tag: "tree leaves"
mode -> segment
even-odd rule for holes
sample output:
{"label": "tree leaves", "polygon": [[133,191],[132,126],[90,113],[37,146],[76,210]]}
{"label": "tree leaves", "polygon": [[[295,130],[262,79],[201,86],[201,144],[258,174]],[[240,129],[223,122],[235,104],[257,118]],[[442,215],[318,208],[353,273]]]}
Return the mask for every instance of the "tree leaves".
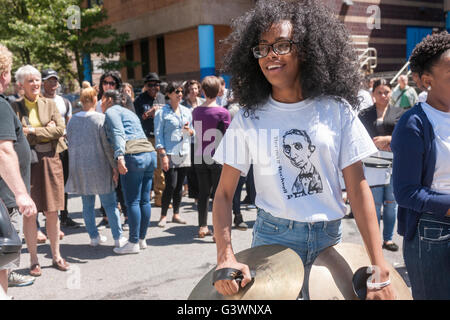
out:
{"label": "tree leaves", "polygon": [[[0,0],[0,31],[0,42],[4,44],[14,53],[15,59],[13,68],[14,70],[25,64],[31,64],[40,70],[51,66],[69,80],[76,79],[81,85],[84,69],[82,58],[84,53],[95,54],[100,54],[108,58],[119,52],[128,39],[128,34],[118,34],[115,29],[104,23],[108,15],[102,7],[82,8],[83,0]],[[67,22],[74,11],[68,10],[72,6],[79,6],[81,28],[69,29]],[[123,63],[106,63],[104,67],[120,68]],[[76,70],[72,65],[75,61]]]}

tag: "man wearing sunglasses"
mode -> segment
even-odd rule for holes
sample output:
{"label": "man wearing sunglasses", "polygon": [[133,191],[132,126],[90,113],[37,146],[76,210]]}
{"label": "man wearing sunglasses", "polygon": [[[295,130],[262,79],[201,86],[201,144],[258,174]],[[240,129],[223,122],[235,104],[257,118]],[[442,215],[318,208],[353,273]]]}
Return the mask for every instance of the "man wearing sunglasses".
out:
{"label": "man wearing sunglasses", "polygon": [[[165,97],[160,91],[160,85],[161,81],[156,73],[151,72],[144,78],[144,92],[138,96],[134,102],[136,113],[141,120],[142,126],[147,137],[151,143],[155,146],[154,121],[155,114],[159,108],[161,108],[165,103]],[[161,168],[160,160],[158,157],[158,165],[154,172],[153,188],[155,196],[154,206],[160,207],[161,203],[162,193],[165,187],[164,180],[164,175]]]}

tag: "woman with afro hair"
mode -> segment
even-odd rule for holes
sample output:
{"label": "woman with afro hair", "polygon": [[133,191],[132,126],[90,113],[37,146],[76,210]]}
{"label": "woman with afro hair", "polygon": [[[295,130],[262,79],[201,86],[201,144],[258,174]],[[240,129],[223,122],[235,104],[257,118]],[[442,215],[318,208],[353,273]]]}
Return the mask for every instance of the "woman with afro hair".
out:
{"label": "woman with afro hair", "polygon": [[426,102],[420,102],[404,114],[396,126],[392,135],[391,148],[394,154],[393,169],[393,181],[394,193],[398,206],[398,233],[403,236],[403,256],[410,280],[414,299],[450,299],[450,278],[448,274],[450,267],[450,101],[450,35],[446,32],[430,35],[415,47],[410,58],[410,66],[419,87],[428,92]]}
{"label": "woman with afro hair", "polygon": [[[251,282],[249,267],[236,261],[231,244],[231,213],[233,194],[241,174],[246,175],[252,163],[256,190],[257,219],[254,226],[252,247],[268,244],[279,244],[291,248],[299,254],[305,267],[304,283],[301,294],[303,299],[309,299],[308,286],[309,271],[315,259],[323,250],[340,242],[342,234],[341,220],[346,214],[338,173],[343,172],[347,192],[355,218],[372,263],[378,272],[372,289],[367,290],[367,299],[393,299],[395,295],[389,280],[389,267],[383,256],[374,202],[368,183],[365,179],[361,160],[376,152],[376,148],[356,114],[359,103],[357,96],[361,81],[356,57],[348,32],[329,10],[312,0],[296,1],[258,0],[254,8],[233,22],[233,31],[230,36],[231,46],[225,60],[225,71],[231,75],[231,84],[235,98],[242,108],[234,118],[214,156],[215,161],[224,164],[213,207],[213,219],[217,248],[217,269],[232,268],[242,271],[244,276],[241,287]],[[239,290],[238,282],[225,275],[215,281],[215,287],[222,295],[231,295]],[[290,132],[302,132],[302,134],[287,134]]]}

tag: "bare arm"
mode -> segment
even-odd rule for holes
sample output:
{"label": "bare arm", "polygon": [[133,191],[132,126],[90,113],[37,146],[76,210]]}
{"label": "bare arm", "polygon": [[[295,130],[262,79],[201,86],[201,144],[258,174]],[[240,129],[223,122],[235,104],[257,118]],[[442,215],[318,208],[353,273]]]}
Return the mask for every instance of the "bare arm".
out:
{"label": "bare arm", "polygon": [[28,193],[25,185],[21,176],[18,158],[13,145],[13,141],[0,140],[0,175],[14,194],[16,199],[16,203],[20,212],[26,216],[30,216],[36,214],[37,210],[35,205]]}
{"label": "bare arm", "polygon": [[[240,175],[240,171],[230,166],[225,164],[222,169],[220,180],[216,191],[213,206],[213,219],[214,233],[216,238],[217,254],[217,266],[216,270],[224,268],[233,268],[241,270],[244,274],[244,278],[241,284],[242,288],[251,281],[250,272],[248,266],[237,262],[233,252],[231,240],[232,212],[232,201]],[[237,282],[234,280],[220,280],[215,283],[215,287],[220,294],[225,295],[229,295],[237,293],[239,289]]]}
{"label": "bare arm", "polygon": [[[389,280],[389,267],[382,254],[382,245],[373,197],[369,185],[365,179],[361,161],[359,161],[343,169],[343,173],[348,196],[354,215],[356,223],[360,232],[371,261],[372,265],[379,267],[380,275],[376,274],[377,281],[383,282]],[[367,299],[394,299],[395,297],[391,284],[379,290],[368,290],[367,295]]]}

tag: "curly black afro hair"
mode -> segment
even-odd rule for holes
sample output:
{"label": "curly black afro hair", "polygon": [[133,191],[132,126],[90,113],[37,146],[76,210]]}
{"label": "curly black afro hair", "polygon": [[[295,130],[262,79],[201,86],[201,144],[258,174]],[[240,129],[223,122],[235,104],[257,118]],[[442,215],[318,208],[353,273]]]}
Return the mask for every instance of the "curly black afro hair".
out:
{"label": "curly black afro hair", "polygon": [[290,20],[293,26],[293,41],[299,43],[297,52],[302,61],[300,66],[302,93],[304,98],[311,98],[323,95],[331,96],[339,100],[344,99],[356,110],[360,104],[357,95],[362,80],[356,52],[352,46],[349,34],[343,23],[339,22],[332,12],[314,0],[259,0],[255,7],[239,18],[233,21],[233,31],[226,40],[231,46],[224,59],[224,71],[231,75],[231,85],[235,99],[247,112],[256,109],[257,105],[265,101],[271,92],[271,84],[267,81],[260,68],[258,60],[254,58],[251,48],[258,44],[260,35],[269,29],[273,23],[283,20]]}
{"label": "curly black afro hair", "polygon": [[410,57],[410,65],[411,71],[417,73],[420,77],[425,72],[431,73],[431,69],[437,62],[440,58],[443,53],[450,49],[450,34],[445,31],[433,35],[429,35],[416,46],[412,53]]}

